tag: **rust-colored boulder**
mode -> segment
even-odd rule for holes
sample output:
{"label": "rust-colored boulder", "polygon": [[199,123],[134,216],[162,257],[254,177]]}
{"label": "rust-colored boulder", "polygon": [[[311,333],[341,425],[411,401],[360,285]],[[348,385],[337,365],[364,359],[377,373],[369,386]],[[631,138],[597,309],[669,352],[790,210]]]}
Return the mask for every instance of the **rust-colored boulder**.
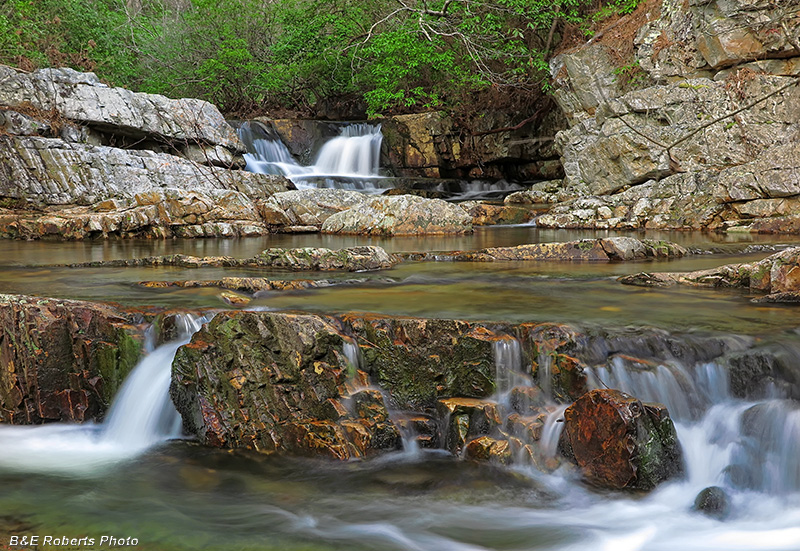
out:
{"label": "rust-colored boulder", "polygon": [[612,489],[635,489],[650,490],[663,481],[682,473],[683,468],[681,451],[673,424],[665,407],[660,404],[644,404],[639,400],[618,390],[601,389],[588,392],[566,409],[563,438],[574,459],[588,481],[599,486]]}
{"label": "rust-colored boulder", "polygon": [[131,325],[133,316],[112,306],[79,301],[8,295],[0,295],[0,423],[34,424],[52,421],[79,422],[101,418],[127,373],[136,365],[141,353],[143,338],[143,327]]}

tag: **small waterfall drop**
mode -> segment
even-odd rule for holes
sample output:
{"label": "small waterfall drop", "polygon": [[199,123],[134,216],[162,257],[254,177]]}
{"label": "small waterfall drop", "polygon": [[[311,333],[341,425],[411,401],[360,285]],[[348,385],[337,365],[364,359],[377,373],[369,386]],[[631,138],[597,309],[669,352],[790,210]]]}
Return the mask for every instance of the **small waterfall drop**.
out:
{"label": "small waterfall drop", "polygon": [[171,377],[171,363],[179,347],[189,342],[193,334],[200,329],[205,319],[188,314],[177,316],[178,330],[178,338],[157,348],[141,361],[125,380],[108,413],[102,433],[102,440],[133,449],[143,449],[166,439],[180,437],[181,418],[168,396]]}
{"label": "small waterfall drop", "polygon": [[733,491],[757,491],[777,495],[800,492],[800,463],[796,460],[800,452],[800,405],[792,401],[769,398],[748,402],[732,395],[726,367],[714,362],[687,366],[675,361],[650,365],[633,363],[617,356],[608,365],[589,369],[587,373],[589,386],[596,388],[605,387],[619,389],[644,401],[659,402],[666,405],[675,424],[683,450],[688,474],[687,486],[694,491],[710,485],[721,485]]}
{"label": "small waterfall drop", "polygon": [[238,134],[249,152],[244,155],[247,165],[247,169],[252,172],[270,174],[281,174],[292,180],[298,189],[314,188],[318,187],[347,189],[376,192],[384,189],[379,184],[381,178],[379,173],[380,153],[383,136],[381,132],[381,126],[364,123],[354,123],[343,127],[338,136],[332,138],[322,145],[314,164],[307,166],[302,166],[294,159],[284,143],[268,128],[261,124],[251,123],[244,123],[239,127]]}
{"label": "small waterfall drop", "polygon": [[326,142],[321,149],[313,166],[319,175],[330,176],[373,177],[378,176],[381,146],[383,137],[381,131],[381,125],[373,125],[364,123],[350,124],[343,128],[340,135]]}
{"label": "small waterfall drop", "polygon": [[110,408],[105,423],[99,425],[90,423],[79,425],[62,423],[34,426],[0,426],[0,468],[26,472],[59,473],[70,475],[95,475],[120,462],[137,456],[156,444],[172,438],[180,437],[181,419],[171,402],[168,394],[172,361],[179,347],[189,342],[192,336],[207,319],[189,314],[181,314],[176,317],[179,335],[177,340],[154,347],[155,335],[151,329],[146,332],[145,355],[128,375]]}

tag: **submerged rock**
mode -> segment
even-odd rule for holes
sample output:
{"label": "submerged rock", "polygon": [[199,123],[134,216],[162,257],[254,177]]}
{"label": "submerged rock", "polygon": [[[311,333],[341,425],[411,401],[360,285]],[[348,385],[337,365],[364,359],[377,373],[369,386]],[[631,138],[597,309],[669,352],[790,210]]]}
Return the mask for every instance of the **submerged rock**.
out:
{"label": "submerged rock", "polygon": [[335,233],[369,235],[386,235],[457,234],[472,233],[471,217],[462,209],[456,205],[437,199],[427,199],[415,196],[404,195],[400,196],[382,196],[368,200],[357,208],[353,208],[331,215],[322,226],[323,233]]}
{"label": "submerged rock", "polygon": [[697,496],[694,503],[693,509],[713,518],[722,519],[728,516],[731,507],[729,498],[724,489],[718,486],[712,486],[702,490]]}
{"label": "submerged rock", "polygon": [[660,404],[648,404],[617,390],[594,390],[587,393],[566,409],[563,437],[567,440],[572,456],[588,481],[596,485],[612,489],[635,489],[650,490],[658,484],[683,473],[682,454],[673,423],[665,407]]}
{"label": "submerged rock", "polygon": [[144,337],[143,326],[134,324],[135,315],[112,306],[88,302],[7,295],[0,295],[0,390],[0,422],[12,424],[35,424],[54,421],[80,422],[97,419],[103,415],[126,375],[133,369],[142,352]]}

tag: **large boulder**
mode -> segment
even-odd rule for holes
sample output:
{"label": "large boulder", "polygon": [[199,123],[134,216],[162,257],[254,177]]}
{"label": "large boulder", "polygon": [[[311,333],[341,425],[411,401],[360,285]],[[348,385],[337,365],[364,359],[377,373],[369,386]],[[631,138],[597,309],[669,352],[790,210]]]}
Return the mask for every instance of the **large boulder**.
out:
{"label": "large boulder", "polygon": [[198,436],[204,444],[218,447],[255,449],[261,451],[324,456],[340,459],[363,457],[381,450],[396,449],[401,444],[399,431],[389,417],[382,395],[378,392],[363,389],[365,380],[364,373],[355,373],[342,350],[344,338],[339,329],[328,320],[318,316],[260,313],[223,313],[218,315],[192,338],[192,342],[179,350],[173,363],[173,380],[170,392],[189,432]]}
{"label": "large boulder", "polygon": [[414,196],[388,196],[373,198],[354,208],[337,213],[327,218],[322,227],[323,233],[359,234],[364,235],[383,235],[458,234],[472,233],[471,216],[458,206],[439,199],[427,199]]}
{"label": "large boulder", "polygon": [[332,215],[359,206],[368,200],[368,197],[361,193],[354,191],[339,189],[313,188],[308,189],[288,191],[274,194],[260,206],[261,212],[272,211],[276,221],[291,226],[315,226],[320,227]]}
{"label": "large boulder", "polygon": [[45,113],[57,113],[61,117],[95,129],[100,133],[107,133],[139,139],[157,140],[174,145],[197,143],[221,146],[236,154],[243,153],[245,149],[233,129],[212,104],[198,99],[170,99],[160,95],[137,93],[121,88],[113,88],[101,83],[94,73],[81,73],[71,69],[41,69],[29,74],[4,66],[0,68],[0,105],[14,108],[23,107]]}
{"label": "large boulder", "polygon": [[664,405],[644,403],[633,397],[617,390],[591,390],[566,409],[563,434],[570,454],[588,481],[599,486],[612,489],[637,489],[650,490],[661,482],[683,473],[682,454],[673,423]]}
{"label": "large boulder", "polygon": [[144,327],[134,324],[134,315],[111,306],[78,301],[6,295],[0,296],[0,422],[12,424],[34,424],[56,421],[80,422],[98,419],[106,410],[125,377],[136,364],[143,350]]}

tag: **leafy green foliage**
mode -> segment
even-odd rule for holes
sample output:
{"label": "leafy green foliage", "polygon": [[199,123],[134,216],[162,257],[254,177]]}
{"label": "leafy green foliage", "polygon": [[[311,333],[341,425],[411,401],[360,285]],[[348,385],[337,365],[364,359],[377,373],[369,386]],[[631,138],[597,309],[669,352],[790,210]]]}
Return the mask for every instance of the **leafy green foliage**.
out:
{"label": "leafy green foliage", "polygon": [[107,81],[145,91],[177,96],[196,96],[215,102],[225,111],[244,115],[276,107],[312,112],[314,104],[339,98],[363,99],[370,114],[437,108],[452,108],[475,92],[498,89],[516,94],[539,93],[547,81],[547,60],[564,25],[586,25],[600,17],[631,12],[641,0],[407,0],[403,3],[386,0],[6,0],[0,7],[0,61],[29,69],[47,65],[67,65],[96,72]]}

